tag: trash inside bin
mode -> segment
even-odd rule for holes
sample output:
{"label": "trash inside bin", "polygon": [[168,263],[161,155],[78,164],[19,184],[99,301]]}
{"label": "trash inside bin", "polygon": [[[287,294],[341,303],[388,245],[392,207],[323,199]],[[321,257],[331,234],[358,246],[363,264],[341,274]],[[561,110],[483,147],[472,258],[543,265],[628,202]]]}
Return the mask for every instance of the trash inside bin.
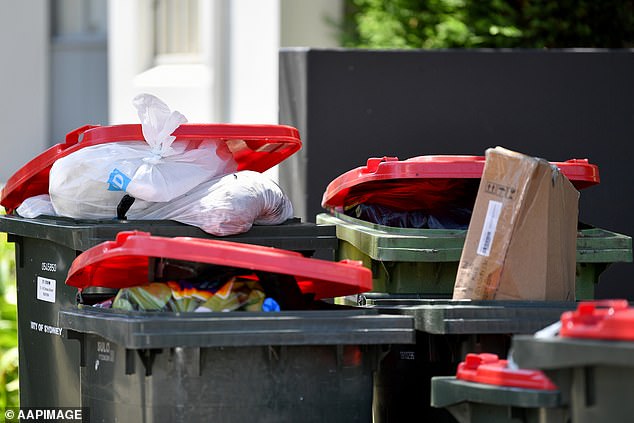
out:
{"label": "trash inside bin", "polygon": [[606,300],[602,301],[579,303],[577,310],[564,313],[561,315],[559,334],[554,333],[549,336],[517,336],[513,338],[513,357],[519,366],[542,370],[560,389],[563,401],[569,404],[571,421],[585,423],[601,421],[618,422],[630,421],[634,412],[634,405],[631,400],[631,393],[634,389],[634,364],[632,357],[634,353],[633,310],[625,300]]}
{"label": "trash inside bin", "polygon": [[[261,172],[280,162],[302,146],[296,128],[277,125],[183,124],[177,127],[163,144],[149,138],[154,131],[145,124],[81,128],[68,135],[66,144],[53,147],[31,161],[12,177],[3,191],[0,201],[10,213],[18,212],[27,218],[45,214],[83,219],[170,219],[197,226],[214,235],[231,235],[249,230],[252,224],[278,224],[293,216],[292,203],[276,183]],[[41,202],[45,194],[49,204]]]}
{"label": "trash inside bin", "polygon": [[484,301],[429,299],[393,294],[371,293],[362,295],[365,299],[365,307],[376,310],[383,314],[411,316],[414,320],[416,332],[416,345],[394,345],[383,359],[375,377],[374,418],[375,423],[405,421],[413,415],[436,422],[453,422],[453,418],[446,409],[430,407],[430,378],[455,374],[458,364],[471,352],[485,352],[497,354],[500,358],[505,358],[510,347],[513,334],[531,334],[557,321],[563,312],[574,309],[576,302],[532,301]]}
{"label": "trash inside bin", "polygon": [[[91,419],[109,421],[124,417],[131,421],[277,421],[371,421],[373,373],[384,350],[392,343],[413,342],[413,323],[410,317],[382,315],[373,310],[348,308],[318,301],[343,292],[360,292],[371,282],[370,272],[357,263],[336,263],[304,257],[295,253],[269,248],[236,244],[225,241],[157,237],[135,232],[119,234],[116,240],[101,244],[79,255],[71,267],[66,283],[80,288],[82,298],[92,287],[124,288],[154,279],[171,279],[177,273],[192,276],[184,279],[194,284],[208,281],[221,270],[241,268],[260,276],[259,282],[266,293],[280,304],[280,312],[246,311],[179,313],[155,311],[151,312],[110,310],[91,306],[67,307],[59,312],[59,323],[71,338],[79,339],[82,350],[81,385],[82,406],[90,409]],[[306,303],[293,310],[294,287],[298,287]]]}
{"label": "trash inside bin", "polygon": [[459,365],[455,376],[432,377],[431,382],[431,406],[447,408],[460,423],[518,422],[529,423],[564,423],[568,421],[567,408],[561,404],[560,394],[555,385],[540,371],[509,367],[507,360],[499,359],[497,355],[488,353],[473,354],[469,353]]}

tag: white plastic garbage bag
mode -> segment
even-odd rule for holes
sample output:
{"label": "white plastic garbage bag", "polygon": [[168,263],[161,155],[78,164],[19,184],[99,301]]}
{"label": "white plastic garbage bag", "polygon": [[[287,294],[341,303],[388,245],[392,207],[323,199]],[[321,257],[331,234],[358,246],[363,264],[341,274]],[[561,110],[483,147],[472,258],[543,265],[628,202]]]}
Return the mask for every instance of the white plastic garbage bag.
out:
{"label": "white plastic garbage bag", "polygon": [[131,211],[140,211],[155,202],[167,202],[181,196],[200,184],[218,175],[234,171],[238,167],[225,143],[216,139],[175,141],[175,137],[170,134],[187,119],[177,111],[172,112],[160,99],[148,94],[136,96],[133,101],[141,121],[145,142],[134,141],[103,144],[84,148],[56,161],[51,169],[49,177],[49,192],[54,209],[59,215],[77,218],[116,218],[116,207],[126,193],[136,199]]}
{"label": "white plastic garbage bag", "polygon": [[158,203],[138,212],[131,210],[128,214],[129,219],[144,219],[159,220],[168,219],[196,226],[213,235],[224,236],[247,232],[253,224],[266,225],[280,224],[294,216],[291,202],[277,184],[266,176],[258,172],[244,170],[221,176],[200,185],[188,193],[168,203]]}
{"label": "white plastic garbage bag", "polygon": [[30,197],[24,200],[16,210],[17,214],[22,217],[29,218],[34,218],[42,215],[49,216],[57,216],[53,208],[49,194],[42,194],[36,196]]}

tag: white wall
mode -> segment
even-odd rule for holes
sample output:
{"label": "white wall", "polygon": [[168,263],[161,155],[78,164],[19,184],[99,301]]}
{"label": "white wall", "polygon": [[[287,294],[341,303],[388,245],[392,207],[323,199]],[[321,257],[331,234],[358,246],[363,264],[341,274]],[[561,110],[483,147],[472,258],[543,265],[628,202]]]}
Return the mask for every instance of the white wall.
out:
{"label": "white wall", "polygon": [[133,97],[140,92],[152,93],[166,102],[171,109],[180,111],[193,123],[276,123],[278,118],[277,97],[277,55],[279,43],[279,15],[278,0],[227,0],[201,1],[201,20],[203,54],[198,63],[157,64],[153,58],[152,45],[151,0],[111,0],[109,4],[109,21],[110,123],[134,123],[139,121],[131,102]]}
{"label": "white wall", "polygon": [[[280,46],[337,47],[333,29],[326,21],[341,19],[341,0],[203,0],[201,14],[205,54],[201,63],[180,66],[154,65],[151,48],[150,13],[153,0],[108,0],[108,87],[87,85],[87,80],[69,76],[62,65],[64,52],[59,53],[59,61],[51,62],[50,21],[50,2],[35,0],[0,0],[0,53],[5,58],[0,69],[0,90],[3,100],[0,104],[0,123],[5,141],[0,144],[0,183],[4,181],[26,162],[60,139],[74,123],[88,119],[75,116],[80,112],[89,117],[109,115],[109,123],[134,123],[138,119],[130,101],[138,92],[152,92],[162,98],[174,109],[180,110],[193,122],[276,123],[278,119],[278,50]],[[73,109],[57,106],[52,95],[66,89],[64,84],[82,85],[83,104],[72,103]],[[87,51],[85,59],[75,59],[83,67],[79,77],[94,73],[91,68],[103,66],[103,58],[91,59],[95,52]],[[106,90],[108,94],[108,109],[104,110],[101,102],[95,100]],[[54,74],[66,76],[51,86],[51,68]]]}
{"label": "white wall", "polygon": [[109,119],[111,124],[128,123],[134,123],[139,122],[131,99],[139,92],[140,88],[136,87],[134,79],[138,75],[151,68],[152,62],[150,21],[151,0],[110,0],[108,4],[108,51],[109,99]]}
{"label": "white wall", "polygon": [[[199,63],[157,65],[152,54],[152,27],[151,16],[152,0],[109,0],[109,73],[110,123],[133,123],[139,121],[130,100],[139,92],[149,92],[164,100],[171,109],[180,111],[193,123],[263,123],[274,124],[278,122],[278,57],[280,45],[302,45],[316,47],[334,47],[338,44],[327,19],[338,21],[342,16],[342,0],[202,0],[201,20],[203,56]],[[277,179],[277,168],[267,173]]]}
{"label": "white wall", "polygon": [[201,1],[201,7],[203,56],[199,63],[157,65],[152,54],[151,0],[110,0],[109,12],[110,123],[137,122],[135,112],[131,105],[131,99],[140,92],[149,92],[163,99],[172,109],[176,109],[186,115],[191,122],[277,123],[277,52],[279,44],[279,13],[278,0],[225,0]]}
{"label": "white wall", "polygon": [[130,100],[141,91],[151,92],[161,98],[173,109],[178,109],[194,122],[276,123],[278,115],[278,52],[280,46],[337,47],[337,42],[333,28],[327,21],[338,21],[342,14],[342,0],[225,0],[203,1],[202,18],[204,58],[199,64],[155,65],[152,53],[151,0],[109,0],[109,35],[110,117],[111,123],[136,122],[136,116]]}
{"label": "white wall", "polygon": [[21,166],[45,149],[49,144],[49,106],[48,59],[49,37],[48,2],[36,0],[0,0],[0,54],[3,59],[0,68],[0,128],[2,128],[2,142],[0,142],[0,183],[4,183]]}
{"label": "white wall", "polygon": [[227,116],[230,121],[236,123],[264,123],[273,124],[278,122],[278,77],[277,58],[280,33],[279,0],[234,0],[230,4],[228,41],[225,45],[226,56],[229,60],[229,68],[225,73],[225,83],[230,88],[226,94]]}

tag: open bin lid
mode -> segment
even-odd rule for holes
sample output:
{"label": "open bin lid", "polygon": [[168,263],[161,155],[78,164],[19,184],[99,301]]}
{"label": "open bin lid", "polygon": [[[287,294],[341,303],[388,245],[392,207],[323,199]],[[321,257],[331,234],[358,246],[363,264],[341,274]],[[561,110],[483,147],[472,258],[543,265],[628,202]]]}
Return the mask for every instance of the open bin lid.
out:
{"label": "open bin lid", "polygon": [[[193,124],[182,124],[171,134],[176,137],[175,142],[186,140],[216,139],[225,141],[238,165],[238,170],[250,170],[262,172],[281,162],[301,148],[301,142],[298,131],[293,127],[281,125]],[[0,195],[0,203],[9,213],[16,209],[25,199],[37,195],[48,193],[50,168],[55,161],[85,147],[113,142],[134,141],[144,141],[141,124],[125,124],[121,125],[105,126],[88,125],[78,128],[66,135],[65,142],[54,145],[34,158],[17,171],[9,178]]]}
{"label": "open bin lid", "polygon": [[[485,161],[485,156],[453,155],[424,155],[401,161],[396,157],[368,158],[366,166],[357,167],[335,178],[327,187],[322,199],[322,208],[331,209],[367,202],[374,202],[386,205],[395,201],[405,210],[408,204],[420,202],[421,196],[433,196],[432,199],[441,198],[446,201],[463,197],[465,190],[470,191],[476,190],[483,172]],[[587,159],[573,159],[563,162],[553,162],[578,190],[600,183],[598,167],[589,163]],[[476,191],[471,194],[475,200]]]}
{"label": "open bin lid", "polygon": [[508,368],[508,360],[499,359],[496,354],[484,353],[478,354],[470,353],[466,355],[465,360],[459,364],[456,375],[456,379],[491,385],[541,390],[557,390],[557,387],[547,378],[543,372],[538,370],[518,369]]}
{"label": "open bin lid", "polygon": [[300,253],[263,246],[218,240],[183,237],[172,238],[153,236],[146,232],[130,231],[119,233],[114,241],[107,241],[85,251],[74,260],[68,273],[66,284],[81,289],[89,287],[123,288],[141,285],[148,281],[150,258],[163,258],[200,263],[205,263],[295,276],[302,293],[315,293],[315,299],[338,297],[372,290],[372,276],[370,270],[362,266],[361,262],[347,260],[336,262],[304,257]]}
{"label": "open bin lid", "polygon": [[568,311],[562,314],[561,321],[560,336],[564,338],[584,338],[623,341],[634,341],[634,308],[629,307],[628,300],[617,300],[589,301],[579,303],[577,309],[573,311]]}

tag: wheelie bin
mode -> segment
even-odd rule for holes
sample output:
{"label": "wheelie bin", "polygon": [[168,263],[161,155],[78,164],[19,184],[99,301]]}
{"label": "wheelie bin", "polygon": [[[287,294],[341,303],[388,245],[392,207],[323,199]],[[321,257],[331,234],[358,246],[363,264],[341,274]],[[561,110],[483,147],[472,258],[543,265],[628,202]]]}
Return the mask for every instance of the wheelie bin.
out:
{"label": "wheelie bin", "polygon": [[[116,240],[100,244],[77,256],[70,269],[65,284],[79,288],[83,304],[63,307],[59,313],[59,324],[69,337],[78,340],[81,348],[81,405],[90,410],[91,421],[114,421],[118,420],[163,422],[186,421],[217,421],[228,422],[261,421],[280,422],[371,421],[373,374],[381,357],[393,343],[414,342],[413,320],[406,316],[383,315],[374,310],[338,306],[320,300],[361,291],[371,285],[371,273],[359,263],[326,261],[279,249],[214,240],[203,240],[184,237],[166,238],[138,232],[119,233]],[[91,289],[95,287],[119,290],[114,305],[125,288],[147,285],[148,281],[171,282],[175,276],[187,274],[185,281],[194,285],[214,281],[229,272],[259,283],[267,296],[279,303],[281,311],[271,312],[226,310],[222,312],[174,312],[164,301],[150,311],[105,309],[90,303]],[[212,299],[226,295],[226,284],[236,287],[235,279],[220,279],[222,287],[213,294]]]}
{"label": "wheelie bin", "polygon": [[[336,225],[339,244],[336,257],[360,260],[374,272],[374,292],[401,294],[424,294],[429,297],[451,297],[468,225],[484,166],[484,156],[420,156],[401,161],[394,157],[369,158],[366,165],[351,170],[334,179],[325,190],[321,205],[329,212],[316,215],[316,223]],[[592,299],[601,274],[611,263],[632,261],[632,237],[599,228],[580,222],[578,226],[576,275],[576,299]],[[573,159],[563,162],[553,162],[577,189],[581,190],[599,183],[598,167],[583,159]]]}
{"label": "wheelie bin", "polygon": [[[25,199],[48,192],[49,172],[56,160],[84,148],[100,144],[133,141],[144,143],[141,125],[100,126],[88,125],[68,133],[65,141],[46,150],[21,168],[8,180],[1,193],[0,202],[8,214],[0,216],[0,231],[8,233],[8,240],[16,245],[17,296],[20,394],[20,404],[25,407],[76,407],[80,405],[79,371],[80,349],[78,343],[64,336],[64,330],[58,325],[58,313],[61,307],[75,305],[76,290],[64,284],[71,263],[82,252],[102,242],[114,239],[119,232],[127,230],[139,230],[166,237],[184,236],[196,238],[219,238],[195,227],[172,221],[154,221],[118,219],[85,220],[46,216],[28,219],[18,216],[14,211]],[[192,140],[217,139],[225,142],[238,164],[238,168],[262,171],[280,162],[302,146],[296,128],[273,125],[238,125],[224,124],[210,125],[184,124],[175,131],[176,142]],[[321,226],[292,219],[280,225],[270,226],[255,226],[247,232],[222,238],[238,242],[263,245],[300,252],[305,255],[333,259],[337,243],[334,227]]]}
{"label": "wheelie bin", "polygon": [[630,307],[626,300],[605,300],[593,302],[580,302],[576,310],[564,313],[556,325],[560,325],[559,333],[552,336],[515,336],[512,342],[512,356],[519,366],[540,369],[558,386],[562,396],[562,401],[568,405],[572,422],[585,423],[602,421],[611,422],[624,422],[631,421],[634,414],[634,405],[631,400],[631,393],[634,389],[634,363],[632,359],[634,352],[634,308]]}

